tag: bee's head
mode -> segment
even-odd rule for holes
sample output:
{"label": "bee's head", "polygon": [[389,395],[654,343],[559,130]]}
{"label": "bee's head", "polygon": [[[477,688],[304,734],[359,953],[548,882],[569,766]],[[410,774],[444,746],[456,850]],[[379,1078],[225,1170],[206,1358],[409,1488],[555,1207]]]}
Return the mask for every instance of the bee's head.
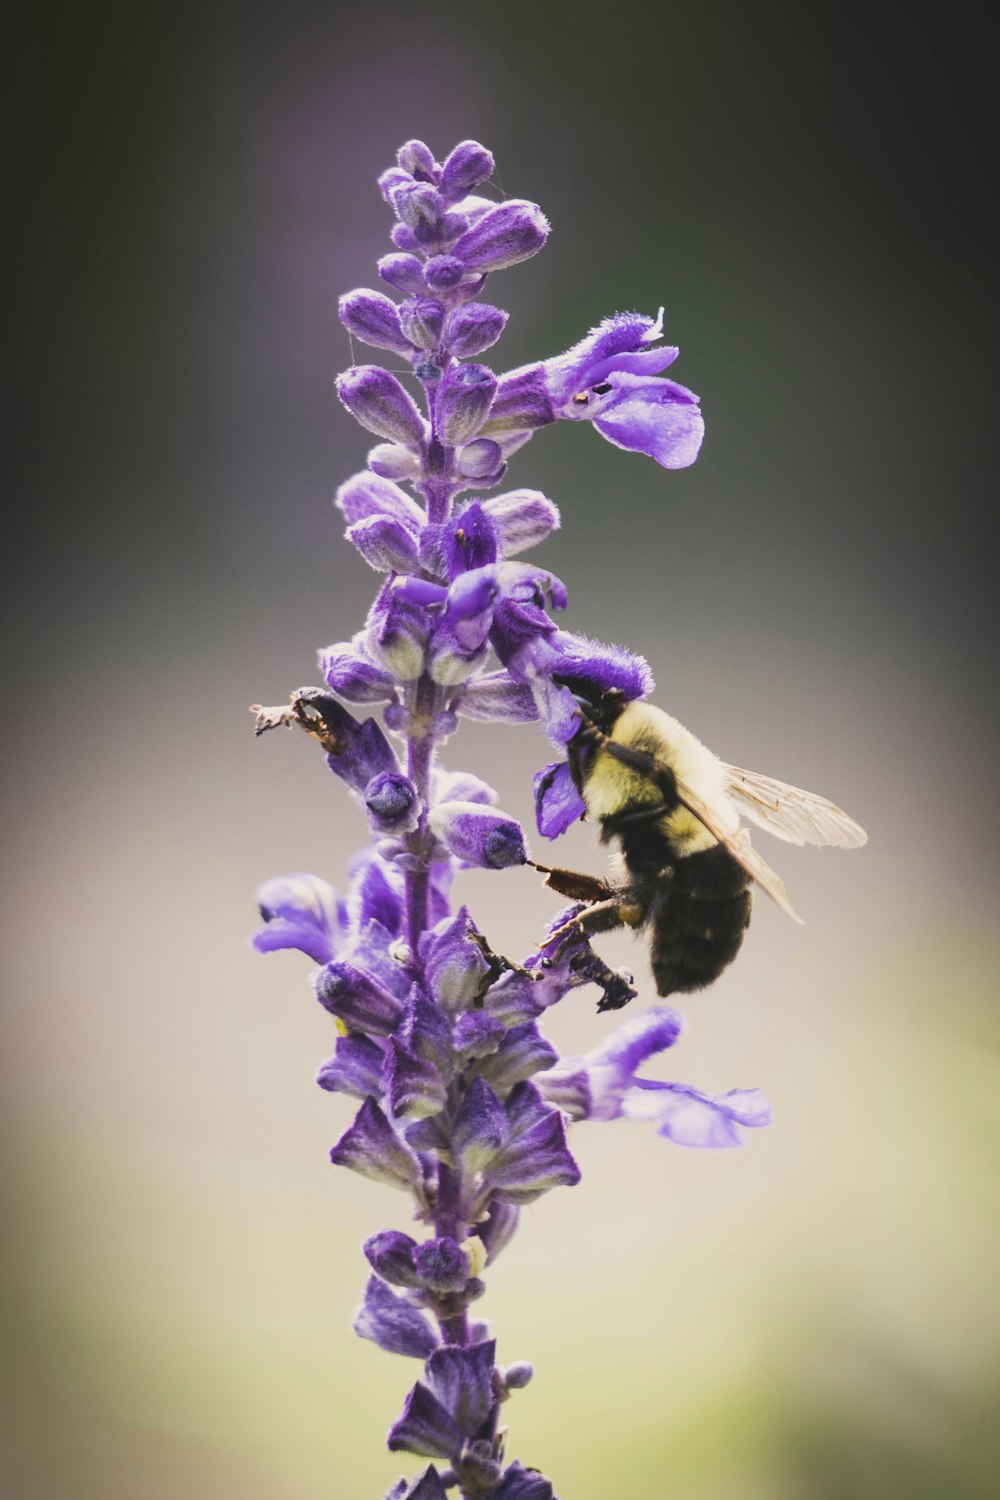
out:
{"label": "bee's head", "polygon": [[626,694],[619,688],[601,689],[594,684],[578,678],[560,678],[555,680],[568,688],[579,705],[583,716],[605,734],[609,734],[629,700]]}

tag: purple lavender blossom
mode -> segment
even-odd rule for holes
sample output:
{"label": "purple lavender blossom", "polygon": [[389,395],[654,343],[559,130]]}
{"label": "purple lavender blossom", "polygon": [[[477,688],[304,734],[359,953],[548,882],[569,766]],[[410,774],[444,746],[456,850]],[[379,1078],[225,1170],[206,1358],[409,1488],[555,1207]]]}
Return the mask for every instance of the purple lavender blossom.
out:
{"label": "purple lavender blossom", "polygon": [[[380,440],[335,496],[351,544],[381,579],[363,628],[319,653],[325,688],[299,688],[287,709],[259,711],[258,730],[295,723],[320,743],[332,771],[367,815],[372,842],[352,861],[349,889],[340,895],[318,877],[299,874],[268,881],[258,893],[263,926],[252,941],[261,953],[296,947],[313,965],[313,993],[335,1024],[332,1056],[318,1069],[319,1086],[355,1100],[356,1115],[330,1150],[331,1162],[403,1192],[413,1236],[393,1227],[371,1235],[363,1247],[371,1272],[353,1327],[382,1349],[423,1363],[388,1437],[388,1447],[432,1461],[390,1490],[390,1500],[441,1500],[450,1492],[499,1500],[555,1500],[551,1482],[507,1456],[500,1406],[531,1380],[529,1363],[497,1364],[495,1339],[469,1309],[485,1290],[482,1274],[515,1236],[522,1207],[581,1178],[566,1132],[570,1122],[626,1118],[647,1122],[675,1145],[729,1147],[770,1117],[755,1089],[717,1095],[640,1076],[640,1067],[679,1038],[680,1019],[662,1006],[636,1017],[583,1057],[562,1059],[539,1027],[545,1011],[582,985],[598,989],[601,1009],[617,1009],[637,995],[631,974],[604,965],[583,935],[552,937],[579,907],[553,917],[547,939],[521,966],[497,954],[466,908],[451,908],[452,880],[467,866],[511,872],[529,858],[524,831],[479,776],[444,770],[437,753],[464,717],[498,724],[536,721],[562,747],[579,727],[578,698],[614,688],[627,699],[643,698],[653,686],[648,664],[630,651],[562,630],[550,615],[566,607],[566,588],[552,569],[519,559],[559,528],[559,509],[536,489],[495,490],[510,458],[539,429],[559,419],[589,420],[608,441],[675,469],[694,462],[703,432],[697,397],[661,375],[678,351],[658,344],[663,319],[617,313],[563,355],[499,375],[477,360],[503,335],[507,313],[478,299],[489,277],[539,251],[550,227],[536,204],[484,196],[494,159],[478,142],[462,141],[440,164],[423,141],[412,140],[379,182],[397,221],[378,273],[389,292],[360,288],[340,298],[340,319],[356,338],[411,365],[425,411],[395,373],[376,364],[353,365],[337,381],[339,398],[361,426]],[[535,777],[536,814],[541,835],[554,838],[584,811],[564,760]],[[382,723],[347,709],[381,704]]]}

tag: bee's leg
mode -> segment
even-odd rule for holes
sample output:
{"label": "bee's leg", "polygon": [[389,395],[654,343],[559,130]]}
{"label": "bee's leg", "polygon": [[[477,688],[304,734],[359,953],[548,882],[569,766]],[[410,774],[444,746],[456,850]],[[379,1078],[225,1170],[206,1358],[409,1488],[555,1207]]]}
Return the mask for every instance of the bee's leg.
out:
{"label": "bee's leg", "polygon": [[640,905],[617,896],[592,905],[585,911],[572,918],[550,935],[546,942],[564,941],[575,935],[587,935],[616,930],[623,927],[638,927],[644,919],[645,909]]}
{"label": "bee's leg", "polygon": [[597,877],[559,867],[548,867],[534,861],[528,860],[531,866],[546,876],[545,884],[560,894],[574,900],[592,903],[606,900],[612,896],[613,888],[605,881]]}

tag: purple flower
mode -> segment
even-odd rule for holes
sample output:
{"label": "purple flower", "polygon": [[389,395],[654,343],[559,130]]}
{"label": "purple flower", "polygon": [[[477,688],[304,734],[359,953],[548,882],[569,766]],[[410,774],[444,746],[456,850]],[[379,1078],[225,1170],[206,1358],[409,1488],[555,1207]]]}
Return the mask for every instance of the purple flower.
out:
{"label": "purple flower", "polygon": [[396,1293],[379,1276],[371,1276],[367,1282],[363,1304],[356,1313],[353,1326],[358,1336],[370,1340],[386,1351],[426,1360],[437,1347],[439,1340],[430,1322],[424,1313]]}
{"label": "purple flower", "polygon": [[697,397],[684,386],[656,376],[676,359],[679,351],[671,346],[650,347],[662,336],[662,308],[656,320],[637,314],[618,314],[604,320],[584,339],[564,354],[544,362],[545,387],[558,417],[573,420],[590,420],[599,432],[617,447],[646,454],[666,468],[683,468],[695,462],[705,429]]}
{"label": "purple flower", "polygon": [[345,938],[348,925],[347,909],[329,883],[314,876],[299,874],[272,879],[264,883],[257,892],[258,905],[266,926],[253,936],[253,945],[258,952],[264,953],[295,947],[319,964],[331,960]]}
{"label": "purple flower", "polygon": [[742,1145],[742,1128],[757,1128],[771,1122],[770,1107],[759,1090],[735,1090],[718,1097],[683,1084],[665,1083],[639,1078],[638,1071],[648,1058],[674,1045],[681,1032],[681,1018],[668,1007],[653,1007],[619,1028],[606,1041],[582,1057],[566,1059],[536,1080],[543,1095],[577,1119],[609,1120],[623,1117],[656,1123],[659,1134],[679,1145],[713,1147]]}
{"label": "purple flower", "polygon": [[[493,496],[510,460],[535,431],[560,419],[590,420],[610,442],[678,468],[694,460],[703,431],[696,397],[662,375],[678,351],[656,345],[663,323],[632,313],[609,318],[566,354],[498,375],[477,360],[502,337],[508,314],[479,300],[488,276],[538,252],[550,229],[539,207],[523,200],[494,201],[479,190],[495,170],[491,153],[475,141],[462,141],[439,161],[427,142],[406,141],[378,184],[394,218],[391,252],[377,263],[383,291],[357,287],[339,300],[340,318],[354,336],[410,365],[426,411],[389,368],[355,364],[336,381],[340,401],[377,443],[335,496],[349,540],[366,565],[383,575],[363,628],[319,653],[326,688],[299,689],[288,709],[258,710],[258,730],[298,726],[321,744],[331,768],[365,812],[374,842],[352,859],[346,898],[315,877],[295,874],[263,885],[258,951],[297,948],[313,961],[315,998],[336,1023],[333,1053],[318,1069],[319,1086],[358,1101],[354,1119],[330,1150],[330,1161],[406,1194],[405,1227],[383,1229],[364,1242],[371,1273],[353,1326],[360,1337],[425,1364],[388,1436],[388,1447],[438,1461],[394,1485],[387,1500],[444,1500],[451,1491],[496,1500],[554,1500],[551,1482],[517,1460],[506,1465],[499,1405],[527,1386],[533,1369],[524,1361],[498,1366],[489,1326],[469,1313],[486,1289],[482,1275],[515,1235],[522,1206],[581,1177],[566,1138],[567,1121],[639,1118],[681,1145],[729,1145],[770,1116],[759,1093],[740,1089],[720,1096],[639,1076],[645,1062],[675,1042],[680,1019],[662,1006],[637,1017],[582,1057],[562,1059],[538,1023],[550,1007],[586,983],[598,987],[601,1010],[618,1009],[636,996],[631,974],[607,967],[580,930],[561,931],[580,905],[552,918],[547,937],[521,966],[495,951],[465,906],[451,910],[451,884],[469,868],[502,870],[527,863],[525,832],[481,775],[441,766],[439,748],[465,718],[495,725],[538,721],[559,747],[573,740],[587,706],[611,689],[630,702],[651,692],[652,674],[640,655],[558,628],[550,616],[568,602],[556,573],[512,559],[550,537],[560,524],[559,508],[538,490],[518,487]],[[567,760],[559,758],[535,776],[536,819],[544,838],[559,836],[585,809]],[[344,705],[383,705],[362,719]]]}
{"label": "purple flower", "polygon": [[544,837],[553,839],[559,836],[585,813],[586,806],[573,781],[569,766],[566,762],[550,763],[536,774],[533,785],[538,830]]}

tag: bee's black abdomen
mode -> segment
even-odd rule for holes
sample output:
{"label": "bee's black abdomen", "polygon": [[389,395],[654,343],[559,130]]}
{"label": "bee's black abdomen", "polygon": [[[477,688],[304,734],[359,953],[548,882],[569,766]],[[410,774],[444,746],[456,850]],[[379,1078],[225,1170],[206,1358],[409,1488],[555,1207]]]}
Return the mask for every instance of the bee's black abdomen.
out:
{"label": "bee's black abdomen", "polygon": [[671,881],[651,911],[651,962],[659,996],[700,989],[712,983],[736,957],[750,919],[751,903],[750,876],[724,848],[720,846],[676,860]]}

